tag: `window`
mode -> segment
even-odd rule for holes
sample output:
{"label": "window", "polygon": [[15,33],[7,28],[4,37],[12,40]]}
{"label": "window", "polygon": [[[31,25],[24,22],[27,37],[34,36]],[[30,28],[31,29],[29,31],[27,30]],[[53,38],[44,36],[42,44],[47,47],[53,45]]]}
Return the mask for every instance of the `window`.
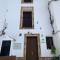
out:
{"label": "window", "polygon": [[32,0],[22,0],[22,2],[26,3],[30,3],[34,1]]}
{"label": "window", "polygon": [[46,37],[46,39],[47,49],[52,49],[50,48],[54,47],[53,42],[53,38],[51,37]]}
{"label": "window", "polygon": [[0,56],[9,56],[10,52],[11,41],[9,40],[10,41],[5,40],[7,41],[3,41],[2,43]]}
{"label": "window", "polygon": [[33,22],[34,18],[32,17],[34,17],[33,8],[32,7],[28,8],[30,7],[25,7],[23,8],[22,6],[21,11],[21,20],[20,18],[21,22],[20,20],[21,28],[33,28],[34,26]]}

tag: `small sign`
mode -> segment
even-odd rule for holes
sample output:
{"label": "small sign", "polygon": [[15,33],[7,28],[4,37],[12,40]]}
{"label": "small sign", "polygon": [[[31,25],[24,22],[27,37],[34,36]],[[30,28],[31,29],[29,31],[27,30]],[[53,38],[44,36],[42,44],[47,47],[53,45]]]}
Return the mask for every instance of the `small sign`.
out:
{"label": "small sign", "polygon": [[21,43],[14,43],[13,45],[13,49],[21,49]]}

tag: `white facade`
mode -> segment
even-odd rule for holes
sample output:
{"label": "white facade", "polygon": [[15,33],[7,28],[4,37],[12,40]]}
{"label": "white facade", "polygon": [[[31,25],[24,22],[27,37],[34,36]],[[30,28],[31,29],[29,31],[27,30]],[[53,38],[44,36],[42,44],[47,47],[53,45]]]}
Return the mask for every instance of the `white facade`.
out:
{"label": "white facade", "polygon": [[55,33],[53,36],[54,36],[54,42],[57,50],[57,54],[60,55],[60,1],[53,1],[50,5],[51,14],[53,17],[54,22],[53,25]]}
{"label": "white facade", "polygon": [[[0,36],[0,46],[1,48],[2,41],[5,40],[11,40],[12,41],[11,46],[10,52],[10,56],[16,55],[18,57],[24,57],[24,34],[27,34],[28,32],[34,34],[40,34],[40,41],[41,55],[43,57],[51,57],[52,55],[51,54],[51,50],[48,50],[46,44],[46,36],[53,36],[52,33],[52,28],[50,22],[49,16],[48,5],[48,0],[34,0],[33,3],[29,4],[25,4],[21,3],[21,0],[7,0],[3,1],[5,0],[0,0],[0,14],[1,16],[0,17],[1,23],[4,22],[5,18],[6,19],[7,27],[6,31],[5,29],[6,35],[4,36]],[[20,25],[20,19],[21,11],[21,7],[31,7],[31,5],[34,9],[34,29],[19,29]],[[19,49],[17,48],[18,49],[14,49],[14,43],[20,43],[20,45],[21,45]],[[3,24],[0,24],[1,28],[0,29],[1,31],[3,29],[3,25],[2,27]],[[58,51],[60,47],[57,47],[58,46],[60,45],[55,46],[58,48],[57,49]],[[19,36],[19,34],[22,34],[22,36]],[[54,39],[56,39],[55,37]],[[14,39],[16,40],[13,40]]]}

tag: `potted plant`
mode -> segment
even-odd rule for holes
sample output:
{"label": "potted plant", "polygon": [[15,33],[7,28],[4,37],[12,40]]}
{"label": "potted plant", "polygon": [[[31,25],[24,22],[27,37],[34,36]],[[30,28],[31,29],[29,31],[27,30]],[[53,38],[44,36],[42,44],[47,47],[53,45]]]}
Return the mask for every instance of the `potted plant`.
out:
{"label": "potted plant", "polygon": [[56,49],[57,48],[53,47],[51,49],[51,55],[52,53],[55,57],[56,53]]}
{"label": "potted plant", "polygon": [[51,47],[51,53],[53,56],[52,60],[55,60],[56,58],[55,54],[56,56],[56,48],[55,47]]}
{"label": "potted plant", "polygon": [[53,47],[51,49],[51,54],[53,55],[53,59],[51,60],[59,60],[59,57],[56,57],[56,49],[57,48]]}

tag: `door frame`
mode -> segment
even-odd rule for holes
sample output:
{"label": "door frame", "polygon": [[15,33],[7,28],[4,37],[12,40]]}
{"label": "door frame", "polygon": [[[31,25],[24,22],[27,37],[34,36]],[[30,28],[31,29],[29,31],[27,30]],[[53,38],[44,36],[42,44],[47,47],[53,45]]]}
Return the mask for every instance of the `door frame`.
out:
{"label": "door frame", "polygon": [[27,39],[25,39],[29,36],[34,36],[32,37],[36,36],[38,41],[38,59],[41,59],[39,58],[41,55],[40,42],[39,44],[40,40],[40,34],[24,34],[24,60],[26,60],[26,51]]}

